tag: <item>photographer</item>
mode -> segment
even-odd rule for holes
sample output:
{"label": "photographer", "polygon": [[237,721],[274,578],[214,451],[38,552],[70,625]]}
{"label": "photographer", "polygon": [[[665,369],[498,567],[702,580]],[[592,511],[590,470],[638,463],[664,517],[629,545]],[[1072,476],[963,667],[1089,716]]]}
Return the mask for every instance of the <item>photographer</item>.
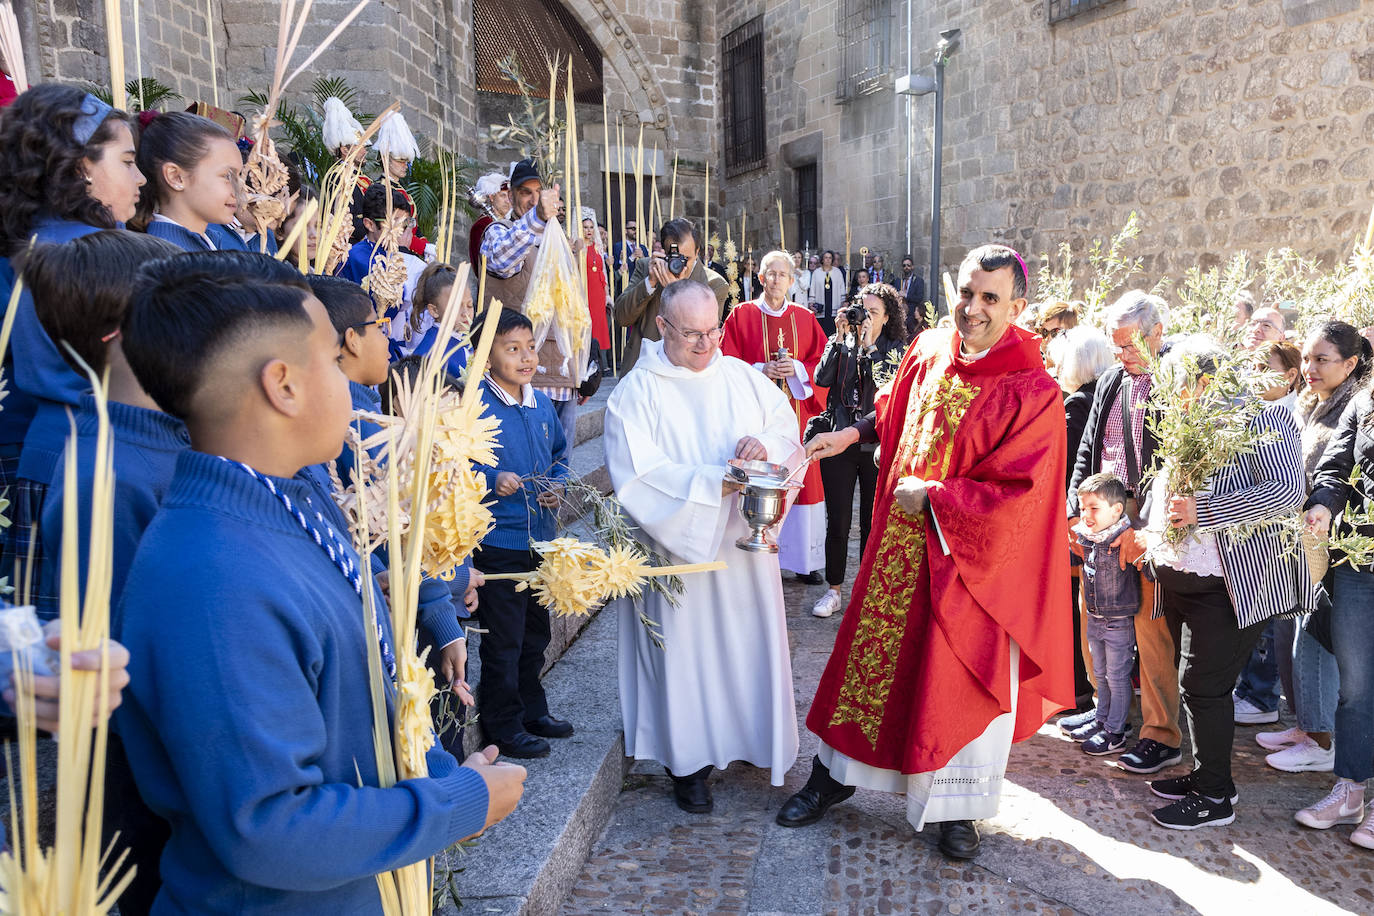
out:
{"label": "photographer", "polygon": [[625,328],[627,336],[620,371],[622,376],[632,368],[639,355],[642,340],[661,340],[656,320],[659,314],[661,292],[668,285],[680,279],[690,279],[710,286],[716,296],[722,319],[729,286],[724,278],[703,265],[698,255],[702,248],[697,227],[684,217],[670,220],[662,226],[659,235],[662,252],[637,260],[630,282],[615,300],[615,320],[618,325]]}
{"label": "photographer", "polygon": [[[844,430],[873,410],[876,392],[885,379],[895,373],[906,344],[903,303],[895,287],[878,283],[859,288],[854,302],[841,308],[836,317],[836,330],[827,345],[815,372],[815,384],[829,388],[826,412],[817,420],[829,420],[829,430]],[[827,618],[841,607],[839,589],[845,578],[855,481],[860,485],[860,554],[864,550],[869,533],[878,474],[873,444],[855,444],[839,455],[819,460],[827,512],[825,547],[827,590],[812,609],[813,616]]]}

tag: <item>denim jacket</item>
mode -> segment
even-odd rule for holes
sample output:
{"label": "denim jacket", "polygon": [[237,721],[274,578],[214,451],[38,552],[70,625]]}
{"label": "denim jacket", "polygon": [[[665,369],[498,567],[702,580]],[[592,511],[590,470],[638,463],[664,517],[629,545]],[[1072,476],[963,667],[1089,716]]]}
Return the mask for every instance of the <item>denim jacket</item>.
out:
{"label": "denim jacket", "polygon": [[1079,544],[1083,547],[1084,554],[1081,581],[1087,612],[1102,617],[1127,617],[1137,614],[1141,599],[1139,570],[1129,563],[1124,571],[1120,563],[1121,548],[1111,546],[1118,536],[1130,526],[1130,519],[1124,516],[1101,541],[1090,540],[1080,532],[1076,532]]}

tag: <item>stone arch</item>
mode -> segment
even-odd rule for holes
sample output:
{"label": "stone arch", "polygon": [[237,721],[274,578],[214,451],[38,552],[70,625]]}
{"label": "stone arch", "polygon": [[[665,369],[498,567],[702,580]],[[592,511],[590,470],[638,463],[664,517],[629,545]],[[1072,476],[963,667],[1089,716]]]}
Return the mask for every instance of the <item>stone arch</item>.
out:
{"label": "stone arch", "polygon": [[669,144],[675,144],[678,140],[666,94],[654,70],[648,63],[636,37],[620,18],[620,14],[608,0],[589,0],[585,3],[574,3],[562,0],[564,6],[583,27],[602,51],[604,66],[610,68],[627,90],[647,128],[656,128],[663,132]]}

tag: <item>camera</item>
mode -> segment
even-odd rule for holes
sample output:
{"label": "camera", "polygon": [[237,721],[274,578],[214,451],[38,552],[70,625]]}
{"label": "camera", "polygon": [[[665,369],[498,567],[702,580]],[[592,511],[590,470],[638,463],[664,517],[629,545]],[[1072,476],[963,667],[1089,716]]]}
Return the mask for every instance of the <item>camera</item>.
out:
{"label": "camera", "polygon": [[668,247],[666,258],[666,265],[670,273],[677,275],[682,273],[687,266],[688,258],[680,253],[678,244],[673,244]]}
{"label": "camera", "polygon": [[842,314],[845,320],[852,328],[856,329],[860,327],[867,317],[867,313],[861,306],[855,305],[849,305],[842,310]]}

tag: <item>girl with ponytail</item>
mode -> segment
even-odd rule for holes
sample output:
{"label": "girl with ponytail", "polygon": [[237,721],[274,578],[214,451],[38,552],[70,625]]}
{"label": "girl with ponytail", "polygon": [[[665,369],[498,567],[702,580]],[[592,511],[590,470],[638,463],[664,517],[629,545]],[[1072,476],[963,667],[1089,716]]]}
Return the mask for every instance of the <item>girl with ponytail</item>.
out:
{"label": "girl with ponytail", "polygon": [[138,165],[149,184],[131,226],[164,239],[187,251],[217,250],[207,231],[209,225],[225,225],[234,220],[244,159],[233,138],[226,129],[207,118],[186,112],[153,115],[146,123],[139,138]]}

